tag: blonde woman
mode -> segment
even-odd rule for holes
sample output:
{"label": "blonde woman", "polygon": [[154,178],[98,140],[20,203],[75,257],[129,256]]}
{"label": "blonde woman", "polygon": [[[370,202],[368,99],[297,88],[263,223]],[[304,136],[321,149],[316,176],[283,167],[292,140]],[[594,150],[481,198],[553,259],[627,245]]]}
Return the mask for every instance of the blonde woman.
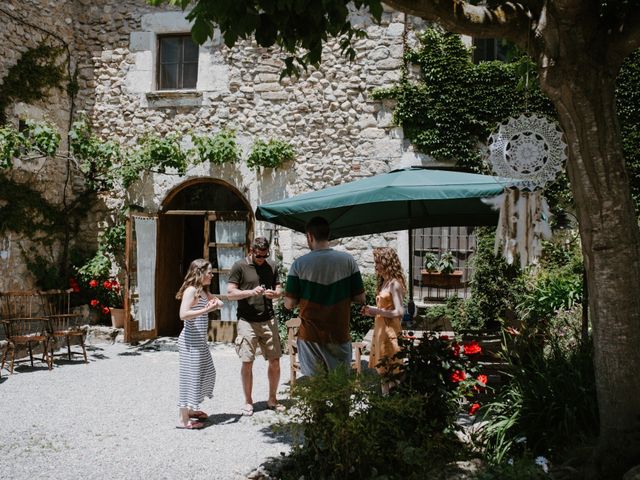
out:
{"label": "blonde woman", "polygon": [[388,381],[389,376],[396,372],[400,360],[392,358],[400,349],[398,342],[398,336],[401,332],[401,319],[404,313],[403,301],[407,288],[402,268],[396,250],[387,247],[373,249],[375,265],[375,271],[378,278],[378,287],[376,299],[376,306],[363,306],[362,314],[375,317],[369,364],[369,368],[375,368],[383,378],[382,389],[382,394],[388,394],[391,386],[395,385],[395,381]]}
{"label": "blonde woman", "polygon": [[208,322],[208,312],[222,308],[223,302],[209,292],[209,288],[213,274],[212,267],[208,261],[203,259],[196,259],[191,263],[182,285],[177,293],[176,298],[181,300],[179,316],[184,323],[178,342],[180,362],[179,377],[179,422],[176,428],[193,430],[203,428],[204,424],[197,420],[208,420],[208,415],[204,412],[197,409],[205,396],[212,398],[216,372],[207,341]]}

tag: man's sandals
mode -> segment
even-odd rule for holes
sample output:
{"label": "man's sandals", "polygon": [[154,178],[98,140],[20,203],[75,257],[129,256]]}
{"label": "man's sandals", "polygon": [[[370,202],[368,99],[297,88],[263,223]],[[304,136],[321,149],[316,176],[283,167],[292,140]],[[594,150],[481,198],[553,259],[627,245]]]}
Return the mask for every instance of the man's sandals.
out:
{"label": "man's sandals", "polygon": [[251,404],[246,404],[239,410],[241,411],[241,415],[246,416],[252,416],[254,412],[253,407]]}
{"label": "man's sandals", "polygon": [[269,404],[267,404],[267,409],[278,412],[284,412],[286,409],[287,408],[283,405],[279,403],[277,403],[273,405]]}

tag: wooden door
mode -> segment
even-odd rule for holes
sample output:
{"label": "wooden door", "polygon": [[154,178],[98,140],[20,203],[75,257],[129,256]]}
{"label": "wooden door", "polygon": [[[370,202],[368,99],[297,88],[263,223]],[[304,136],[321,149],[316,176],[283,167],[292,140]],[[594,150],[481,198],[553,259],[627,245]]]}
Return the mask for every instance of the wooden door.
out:
{"label": "wooden door", "polygon": [[125,284],[125,342],[134,342],[157,337],[157,324],[155,316],[155,302],[158,218],[155,214],[133,213],[128,216],[126,227]]}

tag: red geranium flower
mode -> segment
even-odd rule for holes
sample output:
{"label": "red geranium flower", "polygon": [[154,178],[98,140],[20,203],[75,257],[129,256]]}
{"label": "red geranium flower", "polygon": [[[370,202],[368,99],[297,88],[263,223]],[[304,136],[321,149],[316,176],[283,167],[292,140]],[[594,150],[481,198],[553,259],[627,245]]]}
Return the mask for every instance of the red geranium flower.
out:
{"label": "red geranium flower", "polygon": [[110,311],[109,307],[106,307],[106,306],[102,308],[102,313],[106,315],[110,313]]}
{"label": "red geranium flower", "polygon": [[112,288],[112,289],[117,292],[120,288],[120,284],[115,280],[111,282]]}
{"label": "red geranium flower", "polygon": [[112,283],[108,280],[107,280],[103,282],[103,287],[108,290],[111,290],[112,286]]}
{"label": "red geranium flower", "polygon": [[472,341],[469,343],[464,345],[464,353],[467,355],[471,355],[478,354],[482,352],[482,350],[477,341]]}
{"label": "red geranium flower", "polygon": [[451,374],[450,379],[452,382],[457,383],[464,380],[466,376],[465,372],[460,370],[456,370]]}
{"label": "red geranium flower", "polygon": [[487,384],[488,380],[488,379],[487,375],[481,374],[479,376],[478,374],[477,380],[481,383],[485,385]]}
{"label": "red geranium flower", "polygon": [[90,301],[90,305],[93,307],[97,307],[99,305],[99,301],[97,299],[93,299]]}
{"label": "red geranium flower", "polygon": [[474,415],[480,408],[480,404],[476,403],[473,403],[470,408],[469,411],[469,415]]}
{"label": "red geranium flower", "polygon": [[89,281],[89,286],[92,288],[96,288],[98,284],[98,282],[94,279],[93,279]]}

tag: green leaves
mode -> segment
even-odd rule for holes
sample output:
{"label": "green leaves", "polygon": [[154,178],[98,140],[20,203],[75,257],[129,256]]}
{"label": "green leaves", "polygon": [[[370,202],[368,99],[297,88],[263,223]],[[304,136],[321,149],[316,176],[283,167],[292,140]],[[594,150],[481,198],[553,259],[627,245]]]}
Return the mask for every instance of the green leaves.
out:
{"label": "green leaves", "polygon": [[237,144],[235,132],[231,130],[222,130],[212,137],[210,136],[202,136],[192,135],[192,140],[196,148],[198,156],[193,162],[196,164],[208,161],[213,164],[220,165],[237,161],[239,157],[239,153]]}
{"label": "green leaves", "polygon": [[8,169],[12,167],[14,158],[18,157],[22,148],[26,145],[26,140],[23,135],[12,127],[6,127],[0,128],[0,169]]}
{"label": "green leaves", "polygon": [[267,142],[259,140],[255,142],[247,160],[247,165],[252,168],[257,168],[261,167],[270,168],[278,168],[285,162],[293,160],[295,153],[293,147],[286,142],[276,139],[272,139]]}

